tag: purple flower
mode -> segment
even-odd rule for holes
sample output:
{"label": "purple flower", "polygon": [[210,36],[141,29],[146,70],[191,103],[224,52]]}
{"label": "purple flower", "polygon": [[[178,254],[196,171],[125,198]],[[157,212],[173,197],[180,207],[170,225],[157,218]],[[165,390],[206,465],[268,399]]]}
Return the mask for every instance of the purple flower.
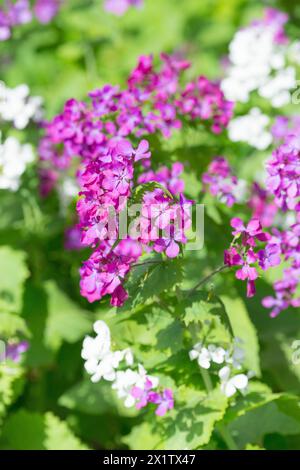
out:
{"label": "purple flower", "polygon": [[279,245],[270,243],[266,245],[265,249],[258,252],[259,260],[259,264],[262,269],[265,270],[278,265],[281,263],[281,250]]}
{"label": "purple flower", "polygon": [[160,416],[164,416],[167,412],[169,410],[173,409],[174,407],[174,402],[173,393],[171,389],[165,389],[161,394],[156,392],[150,392],[149,394],[148,401],[157,405],[158,405],[156,411],[155,410],[156,415]]}
{"label": "purple flower", "polygon": [[27,351],[29,347],[29,343],[26,341],[22,341],[18,343],[11,343],[7,345],[6,352],[6,358],[11,360],[17,363],[20,362],[23,353]]}
{"label": "purple flower", "polygon": [[212,195],[217,197],[229,207],[230,207],[236,202],[236,198],[234,194],[234,190],[236,189],[238,182],[236,177],[232,175],[232,171],[227,161],[224,157],[215,157],[209,166],[207,172],[202,174],[202,181],[204,185],[204,189],[207,187]]}

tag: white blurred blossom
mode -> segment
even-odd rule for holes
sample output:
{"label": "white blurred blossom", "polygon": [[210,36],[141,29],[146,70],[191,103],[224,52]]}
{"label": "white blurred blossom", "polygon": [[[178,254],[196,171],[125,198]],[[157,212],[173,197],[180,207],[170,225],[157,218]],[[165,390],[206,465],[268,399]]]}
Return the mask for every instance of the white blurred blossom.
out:
{"label": "white blurred blossom", "polygon": [[238,390],[244,394],[246,390],[248,385],[248,376],[245,374],[241,374],[231,375],[231,370],[229,366],[224,366],[219,372],[218,374],[221,381],[221,390],[228,398],[234,395]]}
{"label": "white blurred blossom", "polygon": [[231,141],[236,142],[245,142],[257,149],[263,150],[269,147],[272,142],[272,135],[268,128],[270,121],[269,117],[261,112],[259,108],[255,107],[250,110],[249,114],[234,118],[230,122],[228,128],[228,134]]}
{"label": "white blurred blossom", "polygon": [[27,165],[34,160],[34,155],[32,147],[30,144],[21,144],[17,138],[13,137],[8,137],[4,142],[0,144],[0,189],[7,189],[13,191],[15,191],[19,189],[21,177],[25,170]]}
{"label": "white blurred blossom", "polygon": [[237,31],[229,47],[229,58],[230,64],[227,70],[227,75],[222,81],[221,86],[226,98],[231,100],[245,103],[249,101],[251,92],[257,91],[259,95],[269,100],[273,107],[280,107],[290,102],[290,92],[296,85],[295,67],[287,66],[288,45],[284,44],[280,44],[274,40],[274,29],[271,25],[256,23],[244,29]]}
{"label": "white blurred blossom", "polygon": [[1,81],[0,104],[0,119],[4,121],[11,122],[18,129],[23,129],[27,127],[30,121],[30,120],[37,121],[41,120],[42,116],[42,105],[43,101],[41,97],[37,96],[30,96],[30,92],[29,88],[26,84],[22,84],[14,88],[9,88]]}

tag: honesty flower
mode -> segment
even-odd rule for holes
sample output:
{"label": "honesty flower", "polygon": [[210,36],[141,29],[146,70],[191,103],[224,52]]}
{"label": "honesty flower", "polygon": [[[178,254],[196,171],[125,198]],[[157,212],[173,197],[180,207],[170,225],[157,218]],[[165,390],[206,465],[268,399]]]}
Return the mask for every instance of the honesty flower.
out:
{"label": "honesty flower", "polygon": [[3,144],[0,144],[0,189],[7,189],[15,192],[19,188],[22,174],[25,172],[27,164],[31,163],[34,159],[32,147],[30,144],[26,144],[22,145],[16,137],[8,137]]}
{"label": "honesty flower", "polygon": [[[244,102],[249,102],[251,92],[257,91],[259,95],[269,100],[272,106],[279,107],[289,103],[291,90],[295,88],[296,84],[295,68],[291,66],[286,67],[288,52],[288,39],[284,31],[284,26],[288,19],[288,16],[274,9],[266,8],[263,19],[254,22],[249,26],[237,31],[229,47],[229,66],[226,71],[226,75],[221,84],[222,89],[229,100]],[[261,138],[259,144],[261,148],[266,148],[269,137],[266,133]]]}
{"label": "honesty flower", "polygon": [[245,142],[257,149],[263,150],[269,147],[272,142],[272,134],[268,131],[268,126],[270,122],[270,118],[261,112],[259,108],[252,108],[248,114],[233,119],[229,122],[228,131],[229,139],[234,142]]}
{"label": "honesty flower", "polygon": [[244,374],[238,374],[231,377],[231,370],[229,366],[225,366],[219,371],[218,375],[221,380],[221,391],[229,398],[233,396],[238,390],[244,394],[246,390],[248,385],[248,376]]}
{"label": "honesty flower", "polygon": [[43,101],[41,97],[37,96],[30,96],[30,92],[29,88],[25,83],[14,88],[9,88],[2,84],[2,87],[0,99],[0,119],[10,122],[18,129],[23,129],[28,126],[30,120],[39,121],[42,117],[42,108],[41,108]]}
{"label": "honesty flower", "polygon": [[193,349],[189,352],[189,356],[191,360],[197,359],[199,366],[205,369],[209,369],[211,365],[211,361],[217,364],[220,364],[224,362],[226,354],[226,351],[222,348],[211,344],[206,347],[203,347],[201,342],[194,345]]}

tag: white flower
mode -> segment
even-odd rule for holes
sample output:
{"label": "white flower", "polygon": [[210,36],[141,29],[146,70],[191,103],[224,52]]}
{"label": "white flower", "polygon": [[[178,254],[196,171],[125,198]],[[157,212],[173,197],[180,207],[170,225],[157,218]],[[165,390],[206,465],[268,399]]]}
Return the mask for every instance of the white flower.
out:
{"label": "white flower", "polygon": [[118,397],[124,399],[124,406],[129,407],[134,406],[135,402],[135,398],[131,394],[131,390],[137,383],[139,379],[139,374],[131,369],[127,369],[126,371],[116,371],[116,377],[115,381],[111,387],[116,390]]}
{"label": "white flower", "polygon": [[29,96],[29,89],[27,85],[23,84],[11,89],[2,84],[0,96],[0,118],[5,121],[12,122],[17,129],[24,129],[28,124],[31,119],[36,121],[41,119],[42,115],[41,107],[43,101],[41,97],[33,97]]}
{"label": "white flower", "polygon": [[96,321],[93,327],[97,335],[95,338],[88,336],[84,339],[83,344],[83,348],[81,353],[81,357],[86,360],[93,359],[99,360],[103,358],[110,350],[111,344],[110,331],[108,327],[104,321],[98,320],[100,321]]}
{"label": "white flower", "polygon": [[26,165],[34,160],[33,150],[30,144],[26,144],[22,145],[15,137],[8,137],[3,144],[0,144],[0,189],[8,189],[16,192],[20,185],[20,179],[26,168]]}
{"label": "white flower", "polygon": [[229,47],[229,55],[230,65],[227,71],[227,75],[221,83],[221,87],[227,99],[242,102],[248,102],[250,97],[250,92],[257,91],[263,97],[269,100],[274,107],[279,107],[289,102],[290,98],[290,92],[295,86],[295,71],[294,67],[286,67],[286,59],[288,55],[288,46],[284,45],[280,45],[274,41],[274,29],[272,25],[255,24],[247,28],[237,31]]}
{"label": "white flower", "polygon": [[89,375],[90,373],[92,382],[97,382],[102,379],[109,381],[114,381],[116,377],[116,370],[123,360],[128,365],[133,365],[133,355],[131,349],[129,348],[123,350],[111,351],[111,340],[110,329],[104,321],[98,319],[93,326],[94,331],[97,334],[95,338],[88,336],[84,339],[81,354],[81,356],[85,361],[84,367]]}
{"label": "white flower", "polygon": [[222,364],[224,362],[226,354],[226,352],[223,348],[219,347],[217,347],[214,345],[209,345],[208,348],[211,358],[212,361],[218,364]]}
{"label": "white flower", "polygon": [[133,371],[132,369],[128,369],[124,371],[116,371],[116,378],[112,386],[112,388],[116,390],[119,398],[123,398],[125,407],[131,407],[135,405],[136,400],[131,394],[131,389],[135,386],[143,390],[147,379],[151,381],[152,387],[153,389],[157,387],[159,383],[159,379],[156,377],[148,375],[147,372],[140,363],[138,366],[138,371]]}
{"label": "white flower", "polygon": [[248,376],[244,374],[238,374],[231,377],[231,370],[229,366],[225,366],[219,371],[218,375],[221,380],[221,390],[228,398],[234,395],[239,389],[243,394],[246,390],[248,385]]}
{"label": "white flower", "polygon": [[230,140],[234,142],[246,142],[250,145],[257,149],[262,150],[266,149],[272,142],[272,134],[267,130],[270,120],[268,116],[261,113],[260,108],[252,108],[248,114],[231,120],[228,127],[228,132]]}
{"label": "white flower", "polygon": [[208,345],[207,348],[202,346],[202,343],[197,343],[189,353],[189,356],[191,360],[197,359],[199,366],[205,369],[209,369],[211,365],[211,362],[216,362],[214,363],[220,364],[224,362],[226,354],[226,352],[223,348],[212,345]]}
{"label": "white flower", "polygon": [[271,102],[272,106],[277,108],[285,105],[290,103],[291,97],[290,90],[296,88],[296,72],[293,66],[279,71],[274,77],[270,77],[258,90],[260,95],[261,96],[267,99]]}

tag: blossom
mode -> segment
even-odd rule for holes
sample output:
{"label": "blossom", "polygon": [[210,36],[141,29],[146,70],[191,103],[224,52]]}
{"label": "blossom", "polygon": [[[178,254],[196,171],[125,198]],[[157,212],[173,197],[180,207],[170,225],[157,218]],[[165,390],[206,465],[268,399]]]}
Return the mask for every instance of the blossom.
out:
{"label": "blossom", "polygon": [[243,222],[240,218],[231,218],[231,225],[235,230],[231,233],[236,237],[242,237],[242,244],[244,245],[255,246],[255,240],[263,241],[267,241],[269,239],[269,235],[262,231],[261,225],[258,219],[251,219],[246,227]]}
{"label": "blossom", "polygon": [[36,0],[34,7],[34,11],[36,18],[41,22],[39,23],[45,24],[49,23],[56,15],[59,9],[62,0]]}
{"label": "blossom", "polygon": [[211,365],[211,361],[217,364],[221,364],[225,360],[226,352],[224,349],[211,344],[204,348],[201,342],[194,345],[193,349],[189,352],[189,356],[191,360],[197,359],[199,366],[205,369],[209,369]]}
{"label": "blossom", "polygon": [[21,341],[19,342],[13,342],[8,344],[6,348],[6,359],[10,359],[16,363],[20,362],[23,353],[27,351],[29,348],[29,343],[26,341]]}
{"label": "blossom", "polygon": [[139,8],[143,5],[143,0],[105,0],[104,5],[104,9],[108,12],[109,12],[118,16],[121,16],[126,13],[127,10],[132,6]]}
{"label": "blossom", "polygon": [[156,392],[150,392],[149,397],[149,401],[154,404],[158,405],[156,411],[155,410],[156,415],[163,417],[166,414],[168,410],[170,410],[174,408],[174,402],[173,393],[171,389],[165,389],[161,394]]}
{"label": "blossom", "polygon": [[272,135],[267,128],[270,122],[269,117],[261,112],[259,108],[252,108],[249,113],[235,118],[230,121],[228,127],[228,131],[229,139],[234,142],[245,142],[257,149],[263,150],[269,147],[272,142]]}
{"label": "blossom", "polygon": [[296,209],[299,201],[300,193],[300,153],[299,138],[296,136],[289,135],[281,146],[273,152],[271,159],[269,159],[266,166],[268,174],[266,184],[269,191],[275,194],[275,204],[285,211],[289,209],[292,210]]}
{"label": "blossom", "polygon": [[[286,65],[288,54],[288,39],[283,28],[289,17],[276,10],[267,8],[262,19],[254,22],[247,27],[237,31],[229,47],[229,65],[226,71],[226,75],[221,84],[222,89],[227,99],[244,103],[249,101],[251,92],[257,91],[260,96],[267,99],[273,107],[280,107],[290,102],[290,91],[296,87],[295,67]],[[267,145],[267,141],[270,137],[265,135],[259,145]]]}
{"label": "blossom", "polygon": [[233,396],[238,390],[244,394],[246,390],[248,385],[248,376],[244,374],[239,374],[231,376],[231,370],[229,366],[224,366],[219,372],[218,374],[221,381],[221,391],[229,398]]}
{"label": "blossom", "polygon": [[31,163],[34,159],[32,147],[30,144],[26,144],[22,145],[16,137],[8,137],[3,144],[0,144],[0,189],[7,189],[11,191],[17,191],[21,182],[21,175],[25,172],[27,164]]}
{"label": "blossom", "polygon": [[42,115],[42,111],[41,107],[43,102],[42,98],[38,96],[30,96],[30,92],[29,88],[25,83],[14,88],[9,88],[5,85],[2,85],[2,94],[0,97],[0,119],[4,121],[11,122],[18,129],[23,129],[28,126],[30,120],[37,121],[41,120]]}
{"label": "blossom", "polygon": [[33,17],[33,12],[39,21],[44,24],[50,22],[57,12],[60,5],[60,0],[36,0],[32,10],[29,0],[16,0],[14,3],[10,1],[5,1],[3,6],[0,10],[0,41],[8,40],[11,36],[12,28],[18,25],[30,23]]}
{"label": "blossom", "polygon": [[233,205],[237,200],[237,193],[239,192],[240,186],[237,178],[232,174],[232,170],[228,162],[224,157],[218,156],[213,159],[208,168],[207,172],[203,173],[202,177],[202,181],[204,185],[204,191],[207,187],[210,193],[214,196],[216,196],[229,207],[233,206]]}
{"label": "blossom", "polygon": [[115,351],[111,351],[111,338],[110,331],[107,325],[104,321],[99,320],[94,323],[93,328],[96,334],[95,338],[88,336],[84,339],[81,353],[81,357],[85,360],[84,366],[87,372],[91,375],[91,379],[93,382],[97,382],[103,378],[104,380],[113,381],[116,377],[116,371],[121,361],[125,360],[126,364],[130,366],[133,362],[132,354],[130,350]]}

